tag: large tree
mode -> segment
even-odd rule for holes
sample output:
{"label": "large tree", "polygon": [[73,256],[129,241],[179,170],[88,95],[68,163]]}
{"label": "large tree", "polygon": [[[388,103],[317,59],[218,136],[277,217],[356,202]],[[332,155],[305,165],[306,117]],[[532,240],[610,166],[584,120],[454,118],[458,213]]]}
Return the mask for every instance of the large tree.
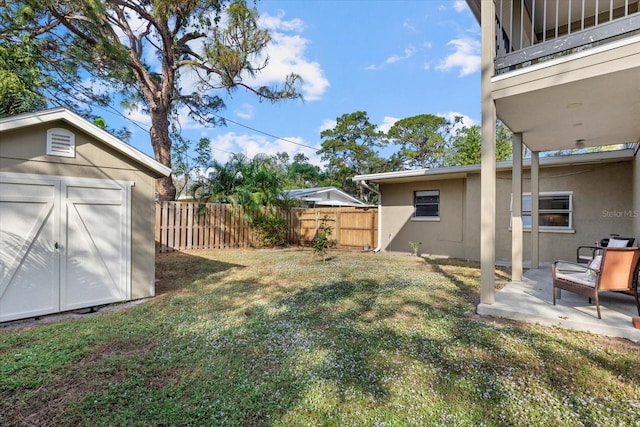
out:
{"label": "large tree", "polygon": [[[24,0],[5,3],[0,11],[0,34],[3,43],[18,43],[25,38],[36,44],[46,63],[46,71],[55,78],[51,91],[57,102],[89,115],[91,105],[112,105],[120,99],[131,105],[140,105],[151,117],[150,137],[156,160],[170,167],[172,140],[180,137],[179,115],[185,106],[189,117],[205,125],[222,124],[216,113],[225,106],[223,96],[235,88],[242,87],[254,93],[259,99],[275,101],[299,96],[295,87],[299,77],[291,73],[280,87],[253,86],[251,78],[268,64],[263,52],[270,40],[269,32],[258,27],[257,12],[242,0]],[[158,190],[161,201],[176,197],[172,177],[160,180]]]}
{"label": "large tree", "polygon": [[[449,154],[445,157],[445,166],[454,166],[480,164],[481,160],[481,128],[477,125],[457,129],[451,141]],[[496,130],[496,161],[504,161],[512,158],[512,143],[511,139],[512,133],[502,122],[498,122]]]}
{"label": "large tree", "polygon": [[437,167],[442,165],[442,161],[445,153],[447,137],[451,124],[446,118],[439,116],[428,114],[421,114],[396,121],[387,132],[387,136],[391,141],[400,146],[399,154],[405,161],[407,166],[411,168],[416,167],[420,168]]}
{"label": "large tree", "polygon": [[293,162],[287,164],[286,170],[287,174],[287,186],[291,188],[300,188],[317,187],[323,185],[327,180],[327,174],[321,170],[319,166],[309,163],[309,158],[302,153],[296,153],[293,158]]}
{"label": "large tree", "polygon": [[42,83],[42,75],[39,68],[39,56],[36,47],[27,40],[20,43],[0,43],[0,117],[4,117],[38,110],[46,107],[45,99],[38,90]]}
{"label": "large tree", "polygon": [[[371,123],[366,112],[358,111],[353,113],[345,114],[337,118],[336,125],[333,129],[328,129],[321,132],[321,136],[324,140],[317,154],[321,155],[322,160],[328,161],[327,171],[330,177],[337,181],[343,189],[349,192],[353,192],[354,186],[351,178],[355,175],[378,172],[383,162],[378,155],[376,148],[382,144],[383,134],[378,130],[376,125]],[[356,195],[361,201],[367,201],[367,193],[362,182],[359,182]]]}

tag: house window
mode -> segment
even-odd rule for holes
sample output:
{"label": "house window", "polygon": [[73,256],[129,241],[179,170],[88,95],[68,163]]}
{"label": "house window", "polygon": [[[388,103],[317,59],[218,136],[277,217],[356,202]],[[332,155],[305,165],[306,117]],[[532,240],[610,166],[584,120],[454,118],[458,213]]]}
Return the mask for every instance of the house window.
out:
{"label": "house window", "polygon": [[439,214],[440,194],[439,190],[423,190],[423,191],[414,191],[414,218],[439,219]]}
{"label": "house window", "polygon": [[[539,226],[540,230],[573,230],[572,215],[573,211],[572,196],[572,192],[549,192],[549,193],[539,193]],[[522,217],[524,230],[531,230],[531,193],[524,193],[522,201]],[[513,217],[513,196],[512,194],[511,205],[511,212]]]}

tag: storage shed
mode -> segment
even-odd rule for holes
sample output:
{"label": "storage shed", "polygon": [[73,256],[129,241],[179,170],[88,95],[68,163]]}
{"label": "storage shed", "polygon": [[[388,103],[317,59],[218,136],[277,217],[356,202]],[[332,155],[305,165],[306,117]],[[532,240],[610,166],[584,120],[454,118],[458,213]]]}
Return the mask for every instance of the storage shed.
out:
{"label": "storage shed", "polygon": [[74,113],[63,108],[48,110],[0,119],[0,322],[154,296],[155,290],[154,204],[156,191],[156,179],[170,174],[171,170]]}

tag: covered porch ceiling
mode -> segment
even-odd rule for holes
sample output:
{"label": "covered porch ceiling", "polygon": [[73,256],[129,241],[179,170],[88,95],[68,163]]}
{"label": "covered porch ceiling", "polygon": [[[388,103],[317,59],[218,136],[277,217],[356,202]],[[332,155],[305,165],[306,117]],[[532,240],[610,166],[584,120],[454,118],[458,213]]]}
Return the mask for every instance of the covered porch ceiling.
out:
{"label": "covered porch ceiling", "polygon": [[[554,72],[534,71],[521,82],[517,82],[518,78],[507,75],[494,84],[494,96],[498,117],[514,132],[522,132],[525,145],[536,152],[577,148],[575,142],[580,141],[587,147],[638,142],[640,138],[640,65],[640,60],[640,43],[636,43],[637,54],[632,58],[621,58],[612,62],[602,62],[596,66],[598,72],[585,72],[589,67],[576,69],[566,64],[552,66],[556,68]],[[626,66],[618,67],[618,61],[623,61]],[[520,70],[522,79],[527,70]]]}

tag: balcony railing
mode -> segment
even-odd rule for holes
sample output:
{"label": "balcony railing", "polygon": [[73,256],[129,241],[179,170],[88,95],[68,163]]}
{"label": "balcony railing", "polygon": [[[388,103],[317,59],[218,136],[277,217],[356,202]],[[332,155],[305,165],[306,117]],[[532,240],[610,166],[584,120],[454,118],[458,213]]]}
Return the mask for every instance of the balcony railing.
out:
{"label": "balcony railing", "polygon": [[496,53],[495,66],[496,74],[500,74],[560,56],[569,54],[636,34],[640,34],[640,0],[496,0]]}

